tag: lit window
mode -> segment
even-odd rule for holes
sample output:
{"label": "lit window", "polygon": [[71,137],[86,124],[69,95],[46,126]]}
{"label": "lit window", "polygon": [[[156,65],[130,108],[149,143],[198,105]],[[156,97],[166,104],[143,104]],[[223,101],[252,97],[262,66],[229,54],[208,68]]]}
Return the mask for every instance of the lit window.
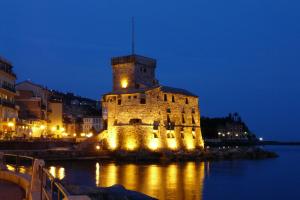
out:
{"label": "lit window", "polygon": [[123,79],[121,82],[121,87],[125,89],[126,88],[128,87],[128,80],[127,79]]}

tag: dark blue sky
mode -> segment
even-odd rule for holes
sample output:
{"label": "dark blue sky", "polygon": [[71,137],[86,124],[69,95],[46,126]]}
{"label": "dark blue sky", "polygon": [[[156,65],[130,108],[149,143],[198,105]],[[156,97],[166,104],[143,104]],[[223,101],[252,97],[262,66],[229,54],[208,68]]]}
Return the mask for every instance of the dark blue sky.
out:
{"label": "dark blue sky", "polygon": [[0,20],[0,54],[13,62],[18,76],[18,81],[28,79],[55,89],[73,92],[80,95],[98,99],[105,92],[110,91],[112,87],[110,61],[111,56],[130,54],[131,17],[135,15],[136,27],[136,53],[156,58],[158,62],[157,75],[162,84],[177,87],[183,87],[199,95],[202,115],[209,116],[221,116],[234,111],[239,112],[250,127],[258,135],[269,139],[300,140],[300,131],[298,125],[300,118],[300,82],[299,78],[300,70],[300,0],[197,0],[185,1],[163,0],[85,0],[0,0],[1,15]]}

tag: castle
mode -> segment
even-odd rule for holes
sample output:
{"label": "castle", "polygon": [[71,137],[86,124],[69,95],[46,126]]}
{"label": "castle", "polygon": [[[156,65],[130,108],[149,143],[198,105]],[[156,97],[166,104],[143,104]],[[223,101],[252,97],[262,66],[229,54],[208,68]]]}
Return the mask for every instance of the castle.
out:
{"label": "castle", "polygon": [[113,91],[102,96],[102,112],[105,130],[100,135],[108,149],[113,150],[119,150],[134,151],[140,149],[145,149],[155,151],[166,149],[173,150],[191,150],[203,148],[203,141],[200,126],[200,117],[198,97],[187,90],[169,87],[161,85],[155,76],[156,64],[156,60],[146,57],[133,54],[128,56],[116,57],[111,59],[113,74]]}

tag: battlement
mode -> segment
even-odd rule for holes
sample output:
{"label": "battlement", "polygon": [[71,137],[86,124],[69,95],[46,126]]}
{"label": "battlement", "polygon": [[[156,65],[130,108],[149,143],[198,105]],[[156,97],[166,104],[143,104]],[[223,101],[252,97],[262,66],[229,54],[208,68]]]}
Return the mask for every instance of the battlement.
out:
{"label": "battlement", "polygon": [[111,64],[113,65],[126,64],[131,63],[144,65],[156,67],[156,60],[151,58],[138,55],[134,55],[136,54],[132,55],[116,57],[113,57],[111,60]]}

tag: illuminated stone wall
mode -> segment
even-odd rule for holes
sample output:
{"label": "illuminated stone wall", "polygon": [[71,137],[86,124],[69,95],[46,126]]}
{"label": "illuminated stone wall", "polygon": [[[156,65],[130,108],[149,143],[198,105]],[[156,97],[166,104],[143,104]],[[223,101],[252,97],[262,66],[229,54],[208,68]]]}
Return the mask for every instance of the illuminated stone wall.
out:
{"label": "illuminated stone wall", "polygon": [[120,149],[127,150],[148,149],[158,151],[158,150],[167,149],[177,150],[181,149],[190,150],[203,147],[203,142],[200,127],[200,115],[198,103],[198,97],[179,93],[165,92],[159,87],[146,90],[142,93],[108,94],[104,96],[102,100],[103,112],[103,118],[107,123],[107,131],[102,135],[106,140],[110,149]]}
{"label": "illuminated stone wall", "polygon": [[141,56],[134,55],[130,56],[117,57],[113,58],[112,57],[113,80],[113,91],[117,91],[125,89],[134,89],[147,87],[152,86],[157,84],[157,80],[155,79],[155,75],[156,61],[153,59]]}

